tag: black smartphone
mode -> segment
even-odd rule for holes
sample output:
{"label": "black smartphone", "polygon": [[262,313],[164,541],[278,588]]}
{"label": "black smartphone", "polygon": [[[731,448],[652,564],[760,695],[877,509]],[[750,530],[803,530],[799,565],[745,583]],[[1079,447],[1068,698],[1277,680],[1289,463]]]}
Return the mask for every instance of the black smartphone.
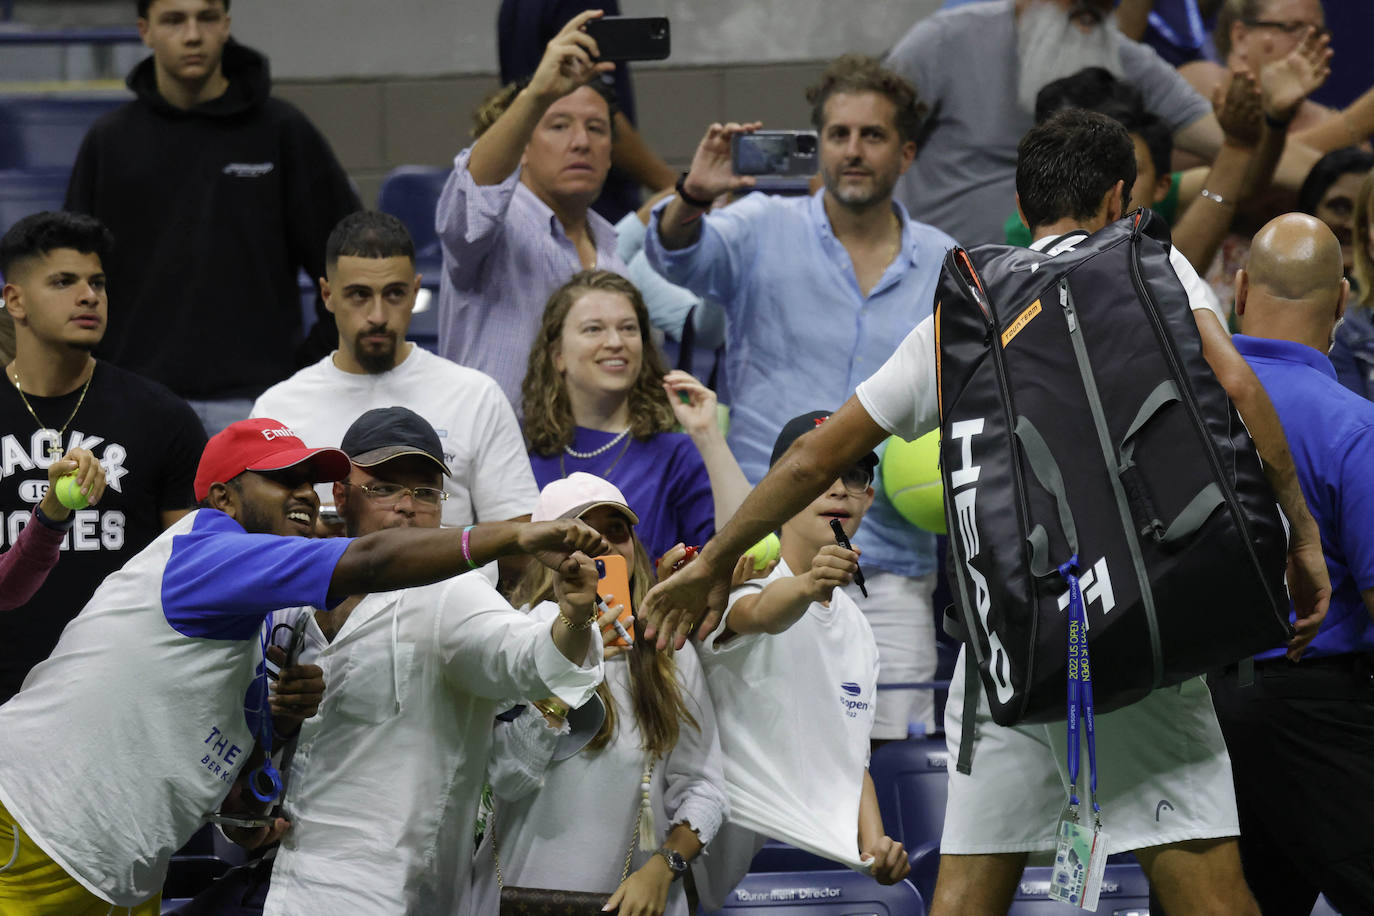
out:
{"label": "black smartphone", "polygon": [[804,185],[818,170],[818,136],[813,130],[785,130],[761,131],[737,134],[731,137],[732,168],[737,175],[756,176],[756,187]]}
{"label": "black smartphone", "polygon": [[663,60],[669,56],[671,48],[671,37],[669,21],[667,17],[605,17],[589,20],[583,28],[598,43],[598,61],[622,61]]}

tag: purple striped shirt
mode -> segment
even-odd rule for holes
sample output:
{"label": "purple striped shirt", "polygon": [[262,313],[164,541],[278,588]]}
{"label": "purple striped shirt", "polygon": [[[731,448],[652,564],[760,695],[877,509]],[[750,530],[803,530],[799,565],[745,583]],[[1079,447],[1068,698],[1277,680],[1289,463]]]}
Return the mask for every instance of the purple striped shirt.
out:
{"label": "purple striped shirt", "polygon": [[[519,168],[499,184],[479,186],[468,171],[469,148],[459,153],[437,205],[436,228],[443,248],[443,268],[438,309],[439,354],[460,364],[478,369],[493,377],[519,413],[521,383],[525,375],[530,351],[549,295],[582,268],[575,244],[569,238],[552,210],[521,182]],[[587,211],[588,227],[597,252],[596,267],[624,274],[627,268],[616,252],[615,227],[592,210]]]}

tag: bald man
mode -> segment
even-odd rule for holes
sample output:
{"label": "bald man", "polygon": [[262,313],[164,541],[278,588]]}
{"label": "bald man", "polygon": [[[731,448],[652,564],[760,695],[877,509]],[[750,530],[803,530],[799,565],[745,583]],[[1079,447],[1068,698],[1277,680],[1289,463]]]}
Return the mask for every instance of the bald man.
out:
{"label": "bald man", "polygon": [[1326,618],[1300,663],[1288,661],[1281,646],[1256,657],[1253,679],[1232,673],[1212,679],[1214,705],[1231,755],[1241,828],[1240,846],[1245,876],[1264,914],[1309,914],[1320,891],[1340,913],[1374,913],[1374,720],[1374,409],[1374,404],[1340,386],[1327,352],[1348,297],[1339,242],[1323,222],[1303,214],[1287,214],[1268,223],[1254,238],[1246,267],[1238,272],[1235,304],[1243,333],[1232,338],[1270,395],[1287,438],[1303,493],[1320,530],[1333,593]]}

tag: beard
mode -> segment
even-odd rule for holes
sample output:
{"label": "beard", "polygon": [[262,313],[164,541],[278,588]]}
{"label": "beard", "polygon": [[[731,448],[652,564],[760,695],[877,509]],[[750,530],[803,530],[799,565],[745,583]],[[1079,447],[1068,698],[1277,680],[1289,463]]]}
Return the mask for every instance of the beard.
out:
{"label": "beard", "polygon": [[822,169],[822,175],[827,191],[838,202],[850,209],[859,210],[890,201],[898,175],[894,174],[885,174],[871,166],[865,166],[871,172],[871,180],[866,188],[843,184],[842,173],[848,163],[841,163],[834,169]]}
{"label": "beard", "polygon": [[379,347],[373,347],[365,344],[362,338],[367,334],[375,332],[369,330],[364,330],[358,334],[355,340],[355,352],[357,361],[364,371],[370,374],[377,374],[391,370],[395,365],[396,350],[397,346],[396,336],[395,332],[388,332],[386,342]]}
{"label": "beard", "polygon": [[1020,14],[1016,24],[1019,73],[1017,91],[1019,106],[1029,114],[1034,115],[1037,93],[1049,83],[1089,67],[1102,67],[1118,78],[1124,77],[1119,48],[1120,37],[1116,28],[1114,15],[1106,15],[1099,24],[1085,34],[1072,20],[1071,16],[1056,5],[1044,0],[1035,0]]}

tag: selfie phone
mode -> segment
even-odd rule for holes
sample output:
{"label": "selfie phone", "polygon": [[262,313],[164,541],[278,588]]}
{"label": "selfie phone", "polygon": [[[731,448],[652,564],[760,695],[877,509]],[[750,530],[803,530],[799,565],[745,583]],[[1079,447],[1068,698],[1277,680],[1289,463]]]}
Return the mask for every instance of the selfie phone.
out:
{"label": "selfie phone", "polygon": [[671,39],[669,20],[665,17],[604,17],[588,20],[583,29],[596,41],[599,53],[597,61],[633,61],[666,59],[670,55]]}
{"label": "selfie phone", "polygon": [[[598,595],[609,605],[620,605],[624,608],[617,618],[627,631],[633,632],[633,610],[631,605],[628,567],[624,557],[615,553],[610,553],[595,559],[599,580],[597,588]],[[609,641],[608,645],[629,646],[628,642],[618,636],[613,640]]]}
{"label": "selfie phone", "polygon": [[206,822],[223,827],[249,829],[256,829],[273,826],[274,818],[267,816],[258,816],[246,814],[236,814],[232,815],[217,813],[206,816]]}
{"label": "selfie phone", "polygon": [[[283,667],[290,667],[296,665],[304,645],[306,628],[310,617],[310,613],[302,613],[296,624],[290,628],[290,636],[285,647],[286,659]],[[265,657],[264,662],[267,675],[271,680],[278,680],[280,676],[280,668],[269,659]],[[280,624],[273,628],[271,637],[274,641],[277,630],[287,625]]]}
{"label": "selfie phone", "polygon": [[802,188],[818,170],[818,137],[815,131],[780,130],[776,131],[762,131],[734,134],[731,138],[731,151],[732,167],[736,175],[756,177],[755,188]]}

